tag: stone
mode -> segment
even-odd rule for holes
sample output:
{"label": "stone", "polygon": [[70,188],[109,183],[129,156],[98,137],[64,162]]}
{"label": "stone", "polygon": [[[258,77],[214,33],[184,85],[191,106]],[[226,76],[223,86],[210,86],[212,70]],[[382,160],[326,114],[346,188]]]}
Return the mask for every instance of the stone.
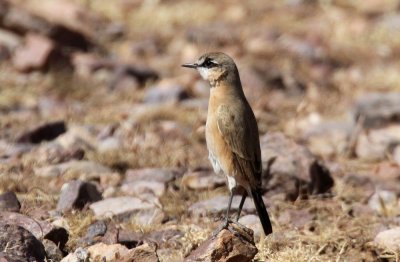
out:
{"label": "stone", "polygon": [[62,259],[61,262],[85,262],[89,261],[89,255],[87,249],[86,249],[79,247],[74,252],[69,254]]}
{"label": "stone", "polygon": [[118,232],[118,243],[119,243],[125,246],[130,249],[138,246],[139,245],[143,244],[144,237],[142,233],[135,232],[130,230],[126,230],[120,229]]}
{"label": "stone", "polygon": [[387,124],[393,123],[397,123],[400,119],[400,94],[397,92],[390,92],[380,93],[374,92],[376,93],[368,93],[358,98],[353,107],[353,118],[355,122],[362,121],[361,123],[364,128],[374,128],[381,127]]}
{"label": "stone", "polygon": [[171,182],[175,177],[179,176],[182,172],[181,170],[174,168],[145,168],[141,169],[130,169],[126,171],[125,178],[125,183],[140,181],[155,181],[165,183]]}
{"label": "stone", "polygon": [[153,231],[146,234],[146,239],[153,243],[155,243],[160,247],[168,244],[168,242],[177,240],[184,236],[183,232],[177,229],[164,229],[166,230]]}
{"label": "stone", "polygon": [[43,124],[21,134],[16,140],[16,142],[21,143],[30,143],[37,144],[42,142],[43,141],[49,141],[54,139],[60,135],[66,132],[66,124],[62,121],[55,121],[57,122],[52,122]]}
{"label": "stone", "polygon": [[375,244],[385,249],[387,249],[391,251],[396,252],[400,251],[400,227],[397,227],[390,229],[379,232],[376,236],[374,240]]}
{"label": "stone", "polygon": [[200,171],[195,171],[186,173],[183,177],[181,182],[182,186],[186,187],[193,190],[210,190],[225,185],[226,181],[225,177],[223,175],[215,174],[213,170],[198,170]]}
{"label": "stone", "polygon": [[64,212],[69,211],[73,209],[82,209],[88,204],[98,201],[102,199],[101,193],[98,190],[95,184],[78,180],[74,180],[63,185],[61,192],[60,198],[57,204],[57,210]]}
{"label": "stone", "polygon": [[387,216],[396,214],[397,210],[399,209],[398,200],[396,193],[391,191],[383,190],[378,190],[369,198],[368,202],[368,206],[379,215]]}
{"label": "stone", "polygon": [[191,252],[189,256],[184,259],[185,262],[210,262],[215,261],[226,262],[233,261],[250,262],[258,252],[257,248],[254,243],[253,233],[252,230],[240,225],[230,224],[230,230],[225,229],[219,232],[215,239],[211,236],[192,252]]}
{"label": "stone", "polygon": [[259,240],[262,235],[264,235],[263,229],[259,219],[258,215],[250,214],[248,215],[242,216],[240,217],[238,222],[244,226],[253,230],[253,232],[254,238],[256,242]]}
{"label": "stone", "polygon": [[48,65],[50,57],[52,53],[55,49],[55,45],[53,41],[41,35],[33,33],[29,33],[25,38],[25,44],[21,47],[17,48],[12,58],[13,66],[19,71],[24,72],[28,72],[32,70],[40,69],[44,69]]}
{"label": "stone", "polygon": [[128,253],[121,258],[121,261],[124,262],[146,261],[147,262],[158,262],[160,261],[157,254],[157,247],[148,243],[146,243],[142,245],[128,251]]}
{"label": "stone", "polygon": [[98,239],[106,234],[107,230],[107,225],[104,221],[100,220],[99,220],[89,226],[85,236],[82,240],[83,243],[90,245],[92,245],[97,242]]}
{"label": "stone", "polygon": [[129,216],[140,211],[145,210],[149,210],[147,209],[153,210],[156,208],[153,203],[146,202],[136,197],[123,196],[121,197],[117,197],[105,199],[91,204],[90,208],[94,213],[96,217],[100,219],[103,218],[117,216]]}
{"label": "stone", "polygon": [[119,261],[127,254],[129,250],[123,245],[119,244],[115,244],[109,245],[102,243],[98,243],[87,248],[88,252],[88,253],[91,260],[96,261]]}
{"label": "stone", "polygon": [[6,192],[2,194],[0,194],[0,211],[19,212],[21,207],[21,205],[17,197],[14,192]]}
{"label": "stone", "polygon": [[20,226],[0,223],[0,249],[12,258],[14,257],[23,259],[19,261],[45,261],[46,253],[43,244],[31,233],[27,230]]}
{"label": "stone", "polygon": [[167,103],[174,103],[179,102],[188,98],[189,98],[189,95],[185,89],[181,86],[179,84],[169,83],[163,84],[165,83],[160,83],[159,86],[150,87],[150,88],[146,90],[146,92],[144,96],[144,102],[148,104]]}
{"label": "stone", "polygon": [[260,138],[262,155],[264,177],[263,187],[271,194],[281,193],[285,194],[286,198],[292,200],[309,195],[326,193],[331,189],[334,184],[334,180],[331,176],[329,169],[309,151],[306,147],[296,143],[281,133],[277,132],[270,132]]}
{"label": "stone", "polygon": [[44,239],[42,242],[43,245],[45,249],[47,259],[54,261],[61,261],[63,257],[63,253],[62,252],[56,244],[50,240]]}
{"label": "stone", "polygon": [[56,227],[47,221],[35,220],[29,217],[22,214],[11,212],[0,212],[0,224],[6,224],[20,226],[32,233],[37,239],[47,239],[52,241],[58,245],[62,250],[69,238],[68,232],[64,228],[60,227]]}
{"label": "stone", "polygon": [[381,128],[377,128],[366,131],[361,132],[358,137],[355,149],[355,153],[357,157],[366,160],[374,161],[379,160],[385,159],[387,155],[392,153],[396,145],[400,143],[400,124],[395,124],[387,126]]}
{"label": "stone", "polygon": [[43,177],[53,177],[66,176],[70,174],[73,175],[78,175],[78,178],[82,179],[83,178],[97,177],[103,174],[109,174],[113,171],[107,167],[95,162],[83,160],[79,161],[75,160],[72,160],[67,162],[59,164],[52,165],[41,167],[34,168],[35,175]]}
{"label": "stone", "polygon": [[125,193],[130,195],[139,196],[145,193],[149,193],[153,194],[158,197],[162,196],[165,192],[166,188],[166,186],[164,183],[155,181],[142,181],[138,180],[140,181],[129,182],[131,183],[126,183],[121,186],[121,190]]}
{"label": "stone", "polygon": [[[208,214],[220,214],[226,211],[229,199],[229,196],[217,196],[210,199],[200,201],[194,204],[189,207],[189,211],[192,215],[197,216],[204,216]],[[247,199],[242,209],[242,213],[249,213],[255,211],[255,207],[251,200]],[[233,212],[237,211],[241,198],[241,196],[235,195],[232,201],[231,211]]]}
{"label": "stone", "polygon": [[79,160],[83,159],[85,153],[83,149],[79,147],[74,146],[69,148],[65,148],[60,145],[56,143],[51,142],[51,143],[42,144],[29,155],[33,161],[35,161],[38,165],[55,164],[66,162],[73,160]]}
{"label": "stone", "polygon": [[278,219],[279,223],[288,225],[288,224],[297,229],[303,229],[315,219],[315,216],[311,214],[306,210],[286,210],[282,213],[281,213]]}

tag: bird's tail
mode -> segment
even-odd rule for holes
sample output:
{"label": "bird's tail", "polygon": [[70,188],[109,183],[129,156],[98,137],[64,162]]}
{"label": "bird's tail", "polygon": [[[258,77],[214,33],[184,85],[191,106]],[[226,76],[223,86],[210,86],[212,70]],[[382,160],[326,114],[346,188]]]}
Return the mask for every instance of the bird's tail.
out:
{"label": "bird's tail", "polygon": [[264,203],[262,197],[262,195],[259,190],[254,189],[251,191],[255,206],[262,225],[265,235],[268,235],[272,233],[272,226]]}

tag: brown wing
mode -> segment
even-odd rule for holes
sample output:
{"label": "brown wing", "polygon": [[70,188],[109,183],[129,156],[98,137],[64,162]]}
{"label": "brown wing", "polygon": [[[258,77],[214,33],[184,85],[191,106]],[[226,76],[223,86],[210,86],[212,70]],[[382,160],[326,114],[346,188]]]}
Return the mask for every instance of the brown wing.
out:
{"label": "brown wing", "polygon": [[253,113],[250,108],[247,112],[237,112],[233,107],[232,109],[225,105],[220,105],[217,110],[216,118],[218,128],[224,140],[235,155],[235,161],[241,171],[247,178],[251,184],[251,185],[260,184],[261,176],[261,156],[258,133],[257,124]]}

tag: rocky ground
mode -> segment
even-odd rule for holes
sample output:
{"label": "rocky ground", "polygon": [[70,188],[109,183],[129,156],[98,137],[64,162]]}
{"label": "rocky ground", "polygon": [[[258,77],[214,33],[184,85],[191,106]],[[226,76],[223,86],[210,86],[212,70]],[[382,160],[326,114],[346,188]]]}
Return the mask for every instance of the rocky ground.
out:
{"label": "rocky ground", "polygon": [[[399,2],[393,0],[341,1],[207,1],[166,1],[0,0],[0,261],[129,261],[252,261],[398,261],[400,256],[400,91],[400,23]],[[246,201],[240,223],[247,227],[231,224],[231,231],[224,230],[213,239],[208,238],[221,222],[228,199],[224,178],[214,174],[208,161],[204,135],[209,88],[196,73],[180,67],[182,63],[191,62],[206,51],[223,51],[234,57],[240,72],[245,92],[258,120],[264,168],[263,183],[264,197],[274,228],[274,234],[264,237],[253,203]],[[233,205],[236,209],[240,198],[235,197]]]}

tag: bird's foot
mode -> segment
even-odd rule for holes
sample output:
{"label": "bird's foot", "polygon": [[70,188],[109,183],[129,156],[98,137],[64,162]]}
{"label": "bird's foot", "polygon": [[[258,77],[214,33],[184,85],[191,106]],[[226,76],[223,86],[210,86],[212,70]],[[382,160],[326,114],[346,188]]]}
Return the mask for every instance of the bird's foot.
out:
{"label": "bird's foot", "polygon": [[226,220],[212,233],[212,239],[215,239],[216,237],[221,231],[225,229],[232,233],[235,236],[239,238],[244,242],[249,242],[251,239],[250,240],[246,238],[244,232],[242,232],[244,226],[238,222],[233,220],[228,219],[224,219]]}

